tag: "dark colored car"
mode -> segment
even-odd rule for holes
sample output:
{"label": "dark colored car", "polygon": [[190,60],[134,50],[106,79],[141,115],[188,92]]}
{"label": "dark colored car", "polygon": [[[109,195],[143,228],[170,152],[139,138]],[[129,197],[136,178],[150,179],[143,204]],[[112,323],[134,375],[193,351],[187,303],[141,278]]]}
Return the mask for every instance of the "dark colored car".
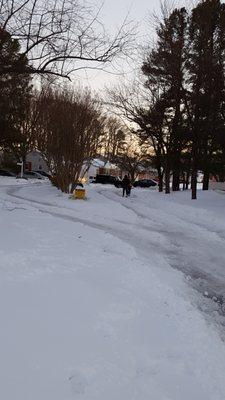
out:
{"label": "dark colored car", "polygon": [[147,188],[148,187],[152,187],[157,186],[157,182],[151,179],[143,179],[141,180],[135,181],[133,184],[134,187],[143,187]]}
{"label": "dark colored car", "polygon": [[0,169],[0,176],[15,177],[16,175],[9,171],[4,169]]}
{"label": "dark colored car", "polygon": [[95,179],[94,183],[109,184],[113,184],[117,187],[121,187],[121,180],[117,177],[111,175],[103,174],[97,174]]}
{"label": "dark colored car", "polygon": [[122,180],[121,179],[117,177],[114,183],[114,186],[118,188],[122,188]]}
{"label": "dark colored car", "polygon": [[[46,178],[40,174],[36,172],[29,171],[25,171],[23,174],[22,179],[39,179],[41,180]],[[21,178],[20,172],[17,176],[18,179]]]}
{"label": "dark colored car", "polygon": [[47,178],[50,178],[52,176],[50,174],[42,170],[38,170],[34,171],[31,171],[37,173]]}

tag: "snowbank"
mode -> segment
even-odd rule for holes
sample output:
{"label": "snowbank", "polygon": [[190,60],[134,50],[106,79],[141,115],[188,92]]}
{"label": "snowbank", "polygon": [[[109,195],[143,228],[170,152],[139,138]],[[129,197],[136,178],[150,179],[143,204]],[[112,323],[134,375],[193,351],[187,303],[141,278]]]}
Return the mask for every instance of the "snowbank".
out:
{"label": "snowbank", "polygon": [[181,272],[171,268],[171,259],[176,256],[177,263],[182,263],[192,247],[193,255],[188,261],[198,261],[192,268],[199,270],[198,259],[207,250],[208,261],[205,266],[207,272],[222,275],[222,264],[214,270],[209,242],[216,246],[216,253],[222,250],[224,228],[222,203],[225,199],[217,193],[209,193],[192,204],[183,192],[169,198],[152,191],[134,190],[130,199],[122,199],[120,190],[96,185],[88,188],[88,201],[71,200],[47,183],[33,185],[29,184],[19,189],[13,186],[0,188],[0,212],[2,235],[0,245],[0,311],[1,319],[0,342],[0,397],[5,400],[70,400],[74,399],[93,400],[166,400],[224,400],[225,386],[224,373],[225,347],[213,323],[207,321],[196,305],[194,293]]}

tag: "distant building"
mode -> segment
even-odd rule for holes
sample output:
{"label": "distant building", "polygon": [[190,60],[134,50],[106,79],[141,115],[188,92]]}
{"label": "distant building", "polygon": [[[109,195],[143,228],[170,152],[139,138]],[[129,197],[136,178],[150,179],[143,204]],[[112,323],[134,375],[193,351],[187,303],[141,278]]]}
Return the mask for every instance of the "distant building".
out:
{"label": "distant building", "polygon": [[40,171],[48,172],[49,170],[47,164],[42,155],[38,150],[34,150],[30,152],[29,152],[26,157],[26,165],[25,167],[27,170]]}
{"label": "distant building", "polygon": [[120,176],[121,175],[121,171],[120,170],[116,165],[111,163],[107,161],[104,161],[100,159],[93,159],[91,163],[89,165],[86,161],[83,166],[81,175],[85,181],[90,181],[95,178],[97,174],[104,174],[116,176]]}
{"label": "distant building", "polygon": [[215,180],[210,180],[209,183],[209,189],[214,190],[216,190],[225,191],[225,182],[218,182],[214,179]]}
{"label": "distant building", "polygon": [[146,179],[153,179],[153,180],[158,178],[158,173],[156,169],[152,168],[148,168],[148,170],[146,170],[140,171],[137,177],[137,180]]}

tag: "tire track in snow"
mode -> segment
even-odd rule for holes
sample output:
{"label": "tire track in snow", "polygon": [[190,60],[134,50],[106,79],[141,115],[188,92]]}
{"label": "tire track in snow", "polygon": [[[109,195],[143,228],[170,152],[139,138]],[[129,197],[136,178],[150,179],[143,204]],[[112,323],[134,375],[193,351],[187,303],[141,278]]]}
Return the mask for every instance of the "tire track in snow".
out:
{"label": "tire track in snow", "polygon": [[[170,244],[170,249],[165,249],[161,245],[159,249],[166,257],[170,265],[174,268],[184,273],[188,279],[192,287],[203,295],[212,300],[216,305],[217,310],[223,315],[225,315],[225,259],[221,258],[221,254],[224,254],[225,242],[224,237],[214,230],[210,230],[203,224],[195,222],[190,222],[178,216],[171,215],[172,220],[171,225],[176,227],[176,230],[169,229],[165,229],[161,220],[163,219],[166,213],[163,210],[160,217],[150,216],[143,211],[137,210],[132,204],[134,203],[129,199],[122,199],[119,195],[114,192],[109,193],[105,189],[97,191],[103,196],[112,200],[112,194],[115,194],[115,202],[120,198],[120,203],[126,208],[133,211],[142,221],[142,229],[147,229],[163,235],[167,238]],[[221,263],[221,276],[214,277],[213,271],[211,273],[198,266],[199,261],[191,252],[190,246],[186,251],[183,245],[189,238],[183,231],[188,232],[185,230],[181,231],[177,231],[177,221],[180,222],[178,226],[189,228],[192,234],[194,229],[195,238],[203,236],[207,237],[207,241],[210,241],[213,248],[213,241],[217,243],[221,248],[219,254],[215,256],[217,261]],[[156,224],[157,219],[160,227],[156,227],[157,223]],[[151,212],[151,208],[149,206],[147,211]],[[147,208],[144,203],[143,207]]]}
{"label": "tire track in snow", "polygon": [[[33,208],[38,211],[70,222],[79,223],[94,229],[100,230],[109,234],[132,246],[141,258],[146,262],[150,255],[158,252],[167,262],[171,267],[182,272],[188,279],[189,284],[202,295],[208,292],[208,297],[217,301],[220,306],[218,311],[222,311],[223,301],[223,296],[225,292],[225,282],[222,282],[211,274],[198,267],[190,257],[187,261],[187,255],[184,250],[183,245],[186,235],[182,232],[177,232],[177,229],[171,230],[165,229],[165,225],[154,216],[150,217],[144,213],[144,211],[137,210],[130,204],[118,201],[124,208],[132,211],[138,217],[140,224],[128,223],[121,221],[117,221],[117,227],[111,226],[104,222],[92,222],[87,219],[78,217],[70,214],[74,211],[70,208],[62,207],[53,203],[35,200],[17,194],[16,192],[24,187],[9,187],[7,190],[7,196],[25,201],[28,206]],[[97,191],[100,195],[117,203],[120,196],[115,195],[115,200],[112,196],[112,192],[108,193],[106,189]],[[176,217],[182,226],[185,223],[193,231],[193,224],[184,220],[180,217]],[[211,233],[211,232],[195,223],[200,231]],[[146,231],[149,233],[150,237],[146,237]],[[124,201],[130,201],[130,198]],[[215,234],[212,239],[215,240]],[[172,215],[173,220],[176,218]]]}

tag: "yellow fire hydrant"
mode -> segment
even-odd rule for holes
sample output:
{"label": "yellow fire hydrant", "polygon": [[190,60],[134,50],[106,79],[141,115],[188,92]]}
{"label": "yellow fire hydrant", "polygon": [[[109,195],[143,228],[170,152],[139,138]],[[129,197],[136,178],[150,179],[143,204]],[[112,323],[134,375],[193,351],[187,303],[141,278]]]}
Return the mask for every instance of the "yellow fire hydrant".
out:
{"label": "yellow fire hydrant", "polygon": [[73,191],[73,195],[75,199],[82,199],[84,200],[85,198],[85,193],[86,195],[85,190],[84,188],[78,188]]}

